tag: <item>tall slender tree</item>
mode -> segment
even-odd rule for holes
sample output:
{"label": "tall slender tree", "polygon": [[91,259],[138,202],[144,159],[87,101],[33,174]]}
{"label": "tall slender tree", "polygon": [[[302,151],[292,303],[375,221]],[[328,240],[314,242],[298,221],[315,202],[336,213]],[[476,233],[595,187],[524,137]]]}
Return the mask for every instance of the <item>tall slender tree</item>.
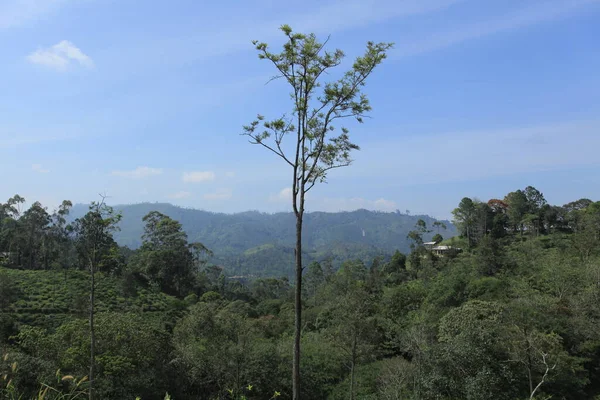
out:
{"label": "tall slender tree", "polygon": [[21,252],[20,240],[22,225],[20,220],[21,214],[21,204],[25,203],[25,199],[19,195],[17,193],[1,206],[0,215],[2,218],[2,223],[0,227],[0,245],[3,251],[8,252],[9,259],[9,263],[13,265],[21,265]]}
{"label": "tall slender tree", "polygon": [[24,250],[26,257],[26,267],[29,269],[36,269],[40,267],[40,263],[44,257],[43,256],[44,251],[43,247],[47,247],[47,236],[50,220],[50,216],[44,207],[40,203],[36,201],[31,206],[22,216]]}
{"label": "tall slender tree", "polygon": [[459,229],[461,236],[466,237],[468,242],[469,246],[471,246],[473,242],[473,233],[474,227],[476,220],[476,208],[475,204],[472,199],[466,197],[461,200],[458,207],[453,210],[452,213],[454,217],[453,221]]}
{"label": "tall slender tree", "polygon": [[[295,274],[295,330],[292,379],[294,400],[300,399],[300,357],[302,277],[302,232],[306,193],[312,189],[316,183],[325,181],[329,170],[350,165],[352,161],[350,154],[352,150],[359,150],[358,146],[350,140],[349,132],[344,126],[337,132],[334,124],[348,118],[354,118],[360,123],[371,108],[367,97],[362,91],[367,79],[377,65],[383,61],[392,44],[368,42],[365,54],[357,58],[350,69],[338,80],[325,83],[320,92],[322,77],[342,63],[345,54],[339,49],[332,52],[324,50],[327,40],[323,43],[319,42],[314,34],[294,33],[289,25],[283,25],[280,30],[287,36],[282,52],[273,53],[267,44],[257,41],[253,42],[260,58],[272,62],[278,73],[273,79],[283,78],[291,87],[292,109],[290,114],[271,120],[260,115],[249,125],[243,127],[243,134],[249,136],[251,144],[259,144],[279,156],[292,170],[292,206],[296,219]],[[291,143],[283,141],[291,136]]]}
{"label": "tall slender tree", "polygon": [[212,253],[201,243],[193,243],[189,244],[187,235],[183,230],[181,224],[168,216],[157,211],[152,211],[142,218],[145,223],[144,233],[142,237],[143,243],[139,251],[137,259],[138,268],[146,277],[149,281],[158,284],[162,291],[182,298],[193,285],[195,268],[199,268]]}
{"label": "tall slender tree", "polygon": [[437,234],[440,234],[440,228],[446,230],[447,228],[446,224],[440,221],[436,221],[434,222],[433,222],[432,226],[437,229]]}
{"label": "tall slender tree", "polygon": [[523,220],[528,211],[529,205],[527,197],[525,193],[521,190],[517,190],[509,193],[505,196],[504,201],[508,206],[507,211],[508,220],[514,232],[521,231],[519,232],[523,233]]}
{"label": "tall slender tree", "polygon": [[[68,224],[66,219],[72,207],[72,202],[68,200],[64,200],[58,208],[51,216],[52,224],[50,228],[50,235],[51,239],[49,252],[51,261],[54,262],[57,267],[65,272],[65,279],[66,277],[66,271],[71,267],[72,253],[72,242],[70,236],[72,229],[72,225]],[[45,268],[49,268],[47,264]]]}
{"label": "tall slender tree", "polygon": [[81,254],[85,256],[85,260],[90,273],[90,292],[89,315],[90,341],[90,356],[89,385],[89,400],[94,400],[95,396],[95,348],[96,344],[94,318],[95,316],[95,290],[96,286],[95,275],[98,270],[106,259],[110,257],[111,251],[116,245],[111,234],[118,229],[117,225],[121,218],[120,214],[114,212],[113,208],[105,205],[105,195],[100,202],[92,202],[89,208],[89,212],[83,217],[75,221],[75,230],[77,234],[77,245]]}

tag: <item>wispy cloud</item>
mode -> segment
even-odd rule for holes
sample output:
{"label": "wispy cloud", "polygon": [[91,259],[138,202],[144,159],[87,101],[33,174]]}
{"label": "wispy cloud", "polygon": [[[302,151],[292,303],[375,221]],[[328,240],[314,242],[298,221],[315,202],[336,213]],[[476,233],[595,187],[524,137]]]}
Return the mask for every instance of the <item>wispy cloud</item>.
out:
{"label": "wispy cloud", "polygon": [[533,25],[567,17],[573,13],[583,11],[586,6],[600,3],[600,0],[555,0],[534,4],[530,4],[513,13],[500,17],[461,26],[459,29],[449,31],[432,33],[428,31],[428,37],[399,41],[396,46],[397,50],[392,53],[393,58],[410,56],[442,49],[467,41],[499,33],[512,31]]}
{"label": "wispy cloud", "polygon": [[231,199],[232,195],[232,191],[231,189],[221,188],[222,189],[218,189],[214,192],[203,195],[204,200],[226,200]]}
{"label": "wispy cloud", "polygon": [[168,198],[176,200],[187,198],[191,197],[191,193],[186,191],[179,191],[168,196]]}
{"label": "wispy cloud", "polygon": [[[383,179],[393,179],[396,185],[409,184],[422,184],[476,180],[505,175],[592,166],[600,166],[597,150],[600,146],[600,120],[525,127],[518,127],[500,130],[459,132],[452,132],[401,138],[397,140],[364,145],[360,157],[367,156],[363,159],[357,159],[354,176],[370,177],[376,174]],[[399,146],[410,149],[399,162],[396,152],[392,150]],[[425,160],[423,154],[428,154]]]}
{"label": "wispy cloud", "polygon": [[211,171],[194,171],[190,172],[184,172],[182,176],[182,181],[188,183],[198,183],[212,181],[215,179],[215,173]]}
{"label": "wispy cloud", "polygon": [[39,49],[26,57],[32,63],[41,65],[60,71],[66,71],[70,65],[75,63],[80,65],[89,69],[94,67],[94,62],[89,56],[85,54],[70,41],[64,40],[48,48]]}
{"label": "wispy cloud", "polygon": [[16,27],[32,21],[34,21],[43,16],[53,13],[66,4],[70,0],[2,0],[0,3],[0,29],[6,29]]}
{"label": "wispy cloud", "polygon": [[43,143],[73,139],[79,136],[75,133],[50,133],[46,135],[29,135],[22,133],[15,133],[15,131],[19,132],[19,130],[4,131],[0,128],[0,148],[11,148],[28,145],[33,145]]}
{"label": "wispy cloud", "polygon": [[406,17],[440,11],[456,4],[461,3],[467,0],[396,0],[340,0],[322,4],[320,8],[288,20],[294,29],[319,33],[333,33],[385,21],[390,19]]}
{"label": "wispy cloud", "polygon": [[162,169],[158,168],[153,168],[146,166],[140,166],[132,170],[118,170],[112,171],[112,175],[131,179],[140,179],[162,174]]}
{"label": "wispy cloud", "polygon": [[41,173],[49,173],[50,171],[50,170],[43,168],[41,164],[32,164],[32,170]]}
{"label": "wispy cloud", "polygon": [[[265,41],[273,45],[279,45],[284,37],[278,30],[282,23],[288,23],[295,31],[312,32],[322,35],[333,34],[393,19],[437,12],[468,0],[335,0],[308,4],[304,12],[283,12],[275,18],[265,17],[260,14],[255,18],[238,18],[234,16],[223,25],[207,24],[199,33],[197,24],[176,36],[157,38],[144,43],[130,43],[127,49],[119,49],[120,57],[126,57],[133,66],[143,62],[145,67],[151,61],[152,65],[186,63],[192,61],[208,60],[218,56],[223,56],[238,52],[252,49],[251,40]],[[212,39],[218,36],[218,40]],[[161,51],[157,52],[158,47]]]}
{"label": "wispy cloud", "polygon": [[[283,36],[277,29],[283,22],[290,24],[297,31],[314,32],[320,35],[335,34],[353,29],[392,21],[401,23],[402,19],[425,16],[427,21],[428,16],[452,8],[470,10],[475,2],[466,0],[335,0],[309,4],[304,13],[287,14],[283,12],[275,19],[258,15],[254,18],[238,19],[233,18],[224,25],[207,24],[199,31],[196,25],[171,36],[167,33],[146,41],[130,42],[119,48],[113,58],[126,59],[129,68],[120,72],[126,77],[150,65],[157,68],[212,59],[252,48],[249,39],[265,41],[275,46],[281,44]],[[558,19],[583,10],[589,5],[600,2],[600,0],[547,0],[539,2],[524,2],[520,9],[506,15],[436,32],[427,26],[406,32],[397,38],[386,35],[387,39],[396,41],[395,49],[390,54],[390,58],[400,58],[433,51],[492,34],[512,30],[546,21]],[[206,98],[212,99],[211,93],[206,93]],[[212,40],[216,35],[219,40]],[[466,15],[474,14],[469,11]]]}
{"label": "wispy cloud", "polygon": [[[63,123],[56,121],[52,122],[45,119],[43,123],[37,124],[34,122],[21,119],[17,119],[12,122],[10,118],[6,118],[0,126],[0,149],[30,146],[37,146],[49,144],[53,142],[69,141],[75,139],[80,139],[82,136],[82,124],[73,122],[72,120],[68,123]],[[10,115],[10,111],[6,115]]]}

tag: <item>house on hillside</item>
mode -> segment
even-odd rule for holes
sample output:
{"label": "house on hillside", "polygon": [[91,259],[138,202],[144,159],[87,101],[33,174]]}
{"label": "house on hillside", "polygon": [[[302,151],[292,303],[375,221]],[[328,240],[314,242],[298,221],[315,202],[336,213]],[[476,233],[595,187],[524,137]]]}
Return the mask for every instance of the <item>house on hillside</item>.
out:
{"label": "house on hillside", "polygon": [[461,252],[462,250],[463,249],[457,247],[445,245],[437,245],[439,246],[434,246],[429,249],[433,252],[432,253],[438,256],[453,256]]}
{"label": "house on hillside", "polygon": [[429,251],[430,251],[437,256],[442,256],[455,255],[463,250],[457,247],[446,245],[438,245],[439,242],[430,241],[432,242],[426,242],[422,245]]}

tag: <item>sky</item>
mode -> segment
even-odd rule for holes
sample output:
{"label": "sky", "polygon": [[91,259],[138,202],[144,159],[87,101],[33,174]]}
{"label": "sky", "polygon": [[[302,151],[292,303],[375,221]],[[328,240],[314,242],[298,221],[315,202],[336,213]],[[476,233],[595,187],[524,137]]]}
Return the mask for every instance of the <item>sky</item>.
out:
{"label": "sky", "polygon": [[367,41],[396,43],[385,62],[375,70],[364,88],[374,110],[362,125],[348,119],[343,124],[360,147],[350,167],[332,171],[327,183],[315,186],[307,198],[308,211],[338,211],[364,208],[450,218],[452,209],[466,196],[486,201],[532,184],[554,205],[585,197],[600,201],[600,0],[308,0],[301,3],[266,0],[216,2],[185,0],[0,0],[0,202],[18,193],[30,203],[38,201],[52,209],[65,199],[84,204],[106,195],[110,204],[161,202],[218,212],[260,211],[273,212],[290,210],[291,171],[279,158],[241,136],[242,128],[259,113],[273,119],[290,110],[289,91],[284,81],[267,82],[275,73],[271,64],[259,60],[251,42],[256,38],[278,50],[284,41],[278,26],[288,24],[296,31],[329,38],[328,49],[341,48],[347,56],[340,73],[364,50]]}

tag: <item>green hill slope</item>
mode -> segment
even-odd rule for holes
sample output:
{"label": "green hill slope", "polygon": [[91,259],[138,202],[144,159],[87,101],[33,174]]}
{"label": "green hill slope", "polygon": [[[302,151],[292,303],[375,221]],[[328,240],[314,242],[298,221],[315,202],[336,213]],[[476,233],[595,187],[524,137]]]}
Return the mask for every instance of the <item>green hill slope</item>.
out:
{"label": "green hill slope", "polygon": [[[3,289],[2,294],[3,302],[1,312],[12,317],[17,323],[49,327],[56,327],[69,319],[87,316],[89,305],[89,275],[82,271],[76,271],[70,270],[65,273],[58,271],[39,271],[7,269],[0,267],[0,282]],[[174,298],[163,293],[150,291],[143,289],[135,289],[125,290],[122,279],[109,277],[97,274],[96,307],[97,312],[167,312],[178,308],[178,301]]]}
{"label": "green hill slope", "polygon": [[[182,223],[190,241],[200,241],[214,252],[213,262],[224,266],[234,273],[269,275],[286,274],[293,261],[293,249],[295,241],[295,220],[292,213],[277,213],[271,214],[252,211],[233,214],[214,213],[200,210],[182,208],[164,203],[144,203],[140,204],[115,206],[123,215],[119,232],[114,234],[118,244],[134,248],[140,247],[143,230],[142,217],[151,211],[159,211]],[[307,256],[306,261],[329,259],[333,261],[358,258],[366,262],[379,255],[388,255],[397,250],[409,252],[410,241],[406,237],[419,218],[425,220],[429,227],[436,220],[428,216],[357,210],[350,212],[329,213],[323,212],[306,213],[304,223],[304,246]],[[87,206],[76,204],[71,213],[72,219],[81,216],[87,211]],[[456,230],[449,221],[443,221],[449,229],[440,231],[444,237],[455,236]],[[429,240],[435,231],[424,237]]]}

